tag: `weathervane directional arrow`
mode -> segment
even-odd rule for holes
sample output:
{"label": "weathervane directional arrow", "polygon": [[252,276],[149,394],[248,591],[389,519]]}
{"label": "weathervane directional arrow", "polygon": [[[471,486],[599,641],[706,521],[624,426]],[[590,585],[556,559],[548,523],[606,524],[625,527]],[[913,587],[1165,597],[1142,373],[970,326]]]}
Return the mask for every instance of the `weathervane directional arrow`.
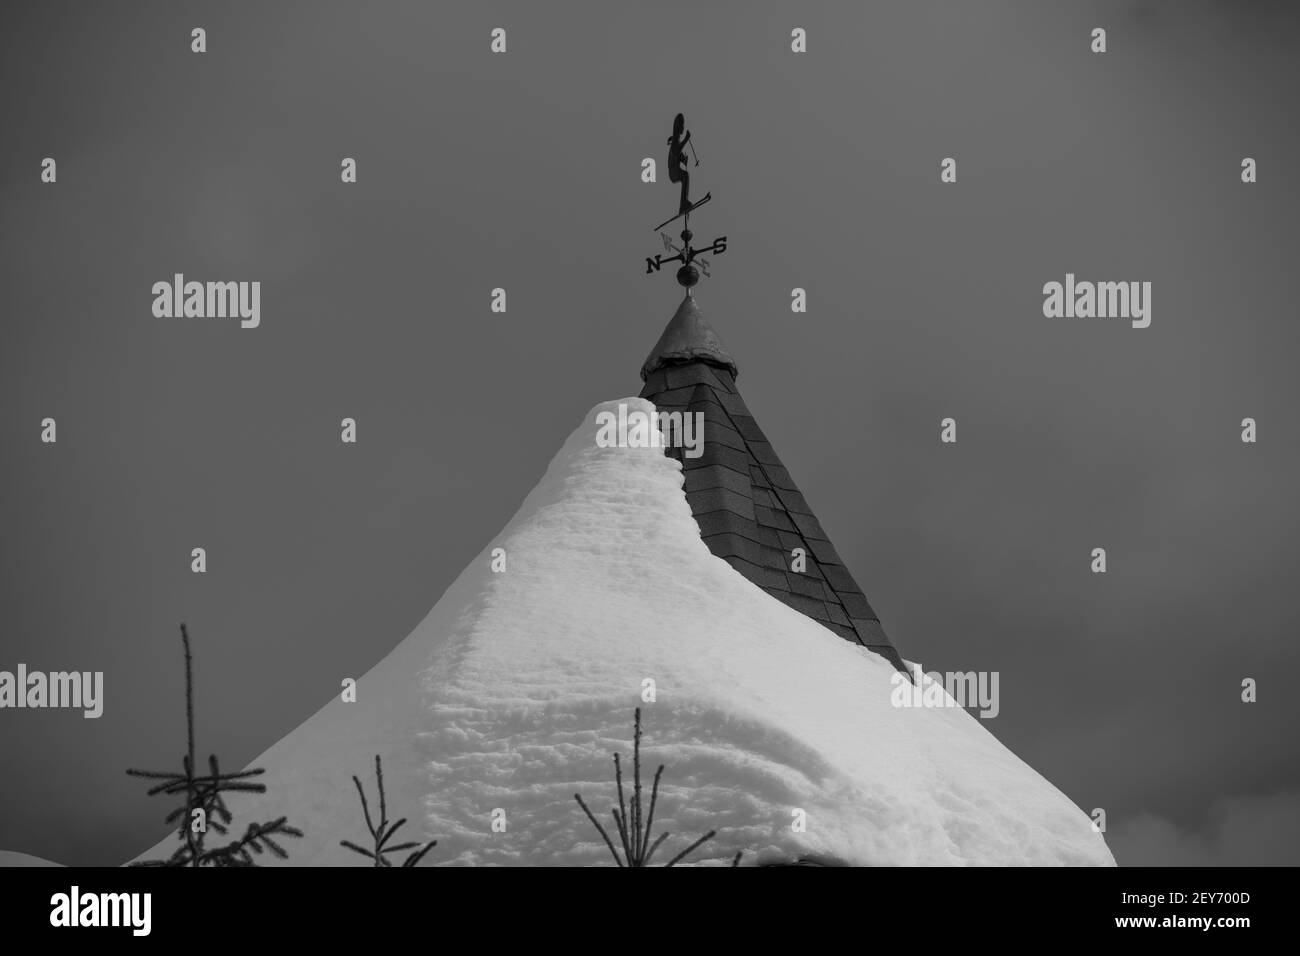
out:
{"label": "weathervane directional arrow", "polygon": [[[667,235],[661,234],[665,249],[674,250],[677,255],[646,257],[646,274],[660,271],[664,264],[679,261],[683,264],[677,271],[677,281],[688,290],[698,282],[700,273],[709,276],[708,261],[701,257],[703,253],[720,254],[726,251],[727,236],[721,236],[705,247],[695,248],[690,245],[693,234],[689,228],[689,217],[691,213],[711,200],[711,193],[692,203],[689,196],[690,171],[685,151],[688,145],[694,154],[690,131],[685,130],[684,114],[678,113],[674,120],[673,133],[669,138],[668,173],[670,181],[681,184],[679,212],[653,228],[657,231],[678,219],[683,219],[682,246],[676,246]],[[698,154],[694,165],[699,166]]]}

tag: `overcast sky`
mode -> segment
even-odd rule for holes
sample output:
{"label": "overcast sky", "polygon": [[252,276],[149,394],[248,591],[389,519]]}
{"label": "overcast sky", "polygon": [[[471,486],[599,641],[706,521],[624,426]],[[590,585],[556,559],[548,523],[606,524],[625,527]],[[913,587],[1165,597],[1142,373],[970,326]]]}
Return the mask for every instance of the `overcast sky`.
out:
{"label": "overcast sky", "polygon": [[[105,715],[0,710],[0,846],[71,863],[118,864],[159,839],[165,810],[124,768],[177,766],[185,745],[178,623],[188,621],[196,650],[198,746],[234,767],[262,752],[398,643],[507,521],[588,408],[639,391],[638,369],[679,301],[671,276],[643,274],[677,189],[639,181],[642,157],[662,159],[674,112],[684,111],[702,164],[691,172],[714,201],[692,221],[700,240],[729,236],[698,301],[740,364],[739,388],[905,656],[931,670],[999,670],[1002,702],[992,732],[1084,809],[1105,808],[1110,845],[1121,863],[1300,863],[1300,704],[1284,682],[1297,668],[1298,479],[1295,176],[1298,7],[1281,3],[413,3],[6,3],[0,11],[0,283],[0,668],[104,670]],[[153,318],[151,286],[179,272],[196,279],[261,281],[261,324]],[[1070,273],[1081,279],[1152,282],[1152,323],[1043,317],[1041,287]],[[339,443],[342,417],[357,418],[359,443]],[[940,419],[958,420],[957,445],[939,443]],[[1259,183],[1240,183],[1242,157],[1258,160]],[[207,548],[209,572],[190,573],[191,548]],[[340,183],[342,157],[358,159],[358,183]],[[39,442],[42,418],[57,419],[58,444]],[[507,29],[507,53],[489,53],[489,31]],[[808,313],[791,314],[791,288],[807,289]],[[1239,441],[1245,416],[1259,421],[1258,444]],[[1239,701],[1244,677],[1259,681],[1259,703]],[[1107,548],[1108,573],[1089,573],[1094,547]],[[939,183],[942,158],[957,159],[958,182]],[[1089,32],[1108,29],[1108,53],[1091,53]],[[207,53],[189,52],[193,26],[207,29]],[[493,287],[507,289],[508,312],[488,311]],[[792,28],[808,30],[808,53],[790,52]],[[57,184],[38,181],[45,156],[57,159]]]}

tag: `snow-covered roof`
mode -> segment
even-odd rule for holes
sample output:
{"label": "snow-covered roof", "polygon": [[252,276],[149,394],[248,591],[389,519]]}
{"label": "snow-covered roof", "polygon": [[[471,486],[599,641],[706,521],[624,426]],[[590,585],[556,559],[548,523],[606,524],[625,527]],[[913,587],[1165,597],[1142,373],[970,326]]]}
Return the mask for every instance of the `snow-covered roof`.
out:
{"label": "snow-covered roof", "polygon": [[[1092,820],[959,707],[897,707],[898,674],[883,658],[843,639],[753,584],[704,545],[684,493],[682,465],[657,447],[606,446],[599,441],[601,413],[655,412],[649,401],[631,397],[597,406],[575,430],[506,528],[491,540],[405,640],[357,681],[354,702],[323,688],[324,707],[251,763],[265,768],[266,794],[231,796],[235,830],[283,815],[305,835],[287,843],[290,865],[366,865],[339,840],[365,841],[365,826],[351,775],[358,774],[374,802],[374,756],[382,756],[389,817],[409,817],[399,839],[439,841],[423,864],[612,865],[608,851],[574,800],[577,791],[609,827],[609,807],[617,805],[610,754],[630,755],[633,710],[644,711],[643,761],[651,768],[666,764],[654,818],[655,832],[671,832],[663,852],[670,857],[709,829],[718,833],[689,859],[725,863],[743,849],[746,863],[823,857],[855,864],[1114,864]],[[145,856],[167,856],[173,836]]]}

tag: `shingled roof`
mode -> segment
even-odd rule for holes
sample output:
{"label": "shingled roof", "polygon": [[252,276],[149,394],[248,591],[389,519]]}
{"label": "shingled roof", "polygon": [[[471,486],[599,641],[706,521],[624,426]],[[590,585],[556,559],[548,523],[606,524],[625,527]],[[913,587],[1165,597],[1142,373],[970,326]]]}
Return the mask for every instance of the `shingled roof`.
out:
{"label": "shingled roof", "polygon": [[[868,601],[742,399],[736,387],[737,366],[688,292],[640,371],[645,385],[640,394],[662,411],[703,412],[704,429],[702,455],[686,458],[679,447],[666,450],[683,464],[686,497],[708,549],[773,596],[850,641],[860,643],[904,670],[901,660]],[[803,573],[790,570],[794,548],[803,548],[808,563]]]}

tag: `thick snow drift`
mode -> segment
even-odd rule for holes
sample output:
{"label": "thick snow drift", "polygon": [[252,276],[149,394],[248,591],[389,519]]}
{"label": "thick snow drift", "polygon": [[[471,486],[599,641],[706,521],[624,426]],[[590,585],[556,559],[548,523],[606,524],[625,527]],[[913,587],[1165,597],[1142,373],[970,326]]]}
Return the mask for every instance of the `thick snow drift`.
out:
{"label": "thick snow drift", "polygon": [[[748,863],[817,854],[857,864],[1114,864],[1088,817],[960,709],[895,708],[890,701],[892,667],[767,595],[707,550],[687,507],[679,465],[657,448],[598,448],[596,412],[617,410],[613,401],[591,411],[501,535],[473,561],[412,634],[358,681],[356,703],[335,699],[253,762],[267,768],[268,794],[231,800],[237,826],[284,814],[307,835],[289,842],[292,864],[366,864],[338,844],[341,838],[367,842],[351,774],[360,775],[374,801],[373,756],[383,756],[390,818],[411,818],[398,837],[439,840],[423,864],[612,864],[608,852],[572,797],[578,791],[607,826],[615,797],[611,753],[618,749],[630,763],[633,710],[643,707],[646,786],[657,764],[666,764],[654,832],[672,831],[656,860],[663,862],[709,828],[719,834],[691,859],[721,861],[744,849]],[[491,571],[491,551],[505,549],[505,572]],[[792,831],[795,809],[806,813],[806,833]],[[628,408],[652,413],[649,402],[629,397]],[[647,680],[654,681],[655,703],[641,701]],[[493,832],[494,810],[504,814],[504,832]],[[170,838],[144,856],[166,855]]]}

